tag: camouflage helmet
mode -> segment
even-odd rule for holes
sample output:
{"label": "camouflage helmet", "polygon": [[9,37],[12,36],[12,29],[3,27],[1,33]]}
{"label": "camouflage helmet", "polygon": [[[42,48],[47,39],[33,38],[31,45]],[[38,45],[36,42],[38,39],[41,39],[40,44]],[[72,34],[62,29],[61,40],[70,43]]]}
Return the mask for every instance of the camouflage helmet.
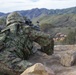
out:
{"label": "camouflage helmet", "polygon": [[24,23],[25,21],[22,15],[17,12],[14,12],[12,13],[7,16],[6,25],[10,25],[9,24],[17,22]]}

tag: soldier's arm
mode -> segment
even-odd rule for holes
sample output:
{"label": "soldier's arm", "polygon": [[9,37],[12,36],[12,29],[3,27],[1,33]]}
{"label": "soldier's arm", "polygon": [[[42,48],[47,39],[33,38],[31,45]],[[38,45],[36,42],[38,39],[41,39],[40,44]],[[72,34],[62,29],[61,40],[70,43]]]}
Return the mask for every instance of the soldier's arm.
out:
{"label": "soldier's arm", "polygon": [[54,48],[54,44],[53,37],[49,34],[44,33],[44,32],[33,30],[31,30],[29,36],[30,34],[30,38],[34,41],[38,43],[41,47],[41,50],[46,53],[49,54],[53,54]]}
{"label": "soldier's arm", "polygon": [[40,37],[41,38],[49,38],[47,39],[51,38],[50,34],[47,34],[43,32],[32,29],[30,35],[32,37],[34,38],[32,39],[36,39]]}

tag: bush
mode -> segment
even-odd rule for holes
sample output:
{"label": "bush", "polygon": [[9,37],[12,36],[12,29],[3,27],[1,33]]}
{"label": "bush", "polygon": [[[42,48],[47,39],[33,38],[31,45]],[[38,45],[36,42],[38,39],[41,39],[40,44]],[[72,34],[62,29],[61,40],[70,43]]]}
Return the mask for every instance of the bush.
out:
{"label": "bush", "polygon": [[45,32],[46,32],[50,29],[54,27],[52,24],[48,23],[44,23],[42,24],[41,25],[41,30]]}
{"label": "bush", "polygon": [[74,32],[72,31],[69,32],[67,36],[62,43],[65,44],[76,44],[76,29]]}

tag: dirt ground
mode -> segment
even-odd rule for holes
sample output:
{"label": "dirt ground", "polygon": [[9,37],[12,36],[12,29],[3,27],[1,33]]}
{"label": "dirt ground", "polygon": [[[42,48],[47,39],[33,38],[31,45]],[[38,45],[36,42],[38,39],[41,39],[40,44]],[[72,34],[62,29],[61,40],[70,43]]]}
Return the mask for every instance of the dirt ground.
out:
{"label": "dirt ground", "polygon": [[54,71],[56,75],[66,75],[66,73],[68,73],[72,71],[76,71],[76,65],[70,67],[66,67],[60,64],[60,58],[59,57],[60,55],[65,53],[68,52],[76,51],[76,45],[57,45],[55,46],[54,47],[54,54],[52,55],[48,55],[50,56],[46,55],[48,54],[42,53],[38,51],[34,54],[35,55],[31,57],[28,61],[29,61],[34,64],[35,63],[41,63],[50,68]]}

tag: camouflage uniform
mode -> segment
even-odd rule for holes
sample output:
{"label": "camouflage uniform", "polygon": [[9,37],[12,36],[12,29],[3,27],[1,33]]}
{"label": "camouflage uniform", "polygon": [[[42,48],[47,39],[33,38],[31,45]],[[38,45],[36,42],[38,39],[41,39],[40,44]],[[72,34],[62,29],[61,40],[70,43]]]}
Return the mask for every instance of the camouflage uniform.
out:
{"label": "camouflage uniform", "polygon": [[3,47],[4,45],[4,49],[0,48],[2,49],[0,52],[0,61],[1,63],[6,65],[7,67],[8,65],[8,72],[11,72],[10,69],[15,73],[15,72],[19,72],[18,73],[23,71],[25,70],[27,66],[31,65],[32,64],[26,61],[26,58],[27,60],[32,53],[33,55],[32,47],[33,49],[33,41],[38,43],[41,47],[41,51],[46,53],[49,54],[53,54],[53,40],[49,34],[45,34],[44,32],[38,31],[30,26],[26,24],[25,25],[25,20],[23,18],[19,13],[15,12],[14,12],[10,14],[9,14],[7,18],[7,25],[5,29],[1,31],[2,34],[0,34],[1,35],[3,34],[4,38],[3,36],[2,39],[0,41],[2,41],[4,43]]}

